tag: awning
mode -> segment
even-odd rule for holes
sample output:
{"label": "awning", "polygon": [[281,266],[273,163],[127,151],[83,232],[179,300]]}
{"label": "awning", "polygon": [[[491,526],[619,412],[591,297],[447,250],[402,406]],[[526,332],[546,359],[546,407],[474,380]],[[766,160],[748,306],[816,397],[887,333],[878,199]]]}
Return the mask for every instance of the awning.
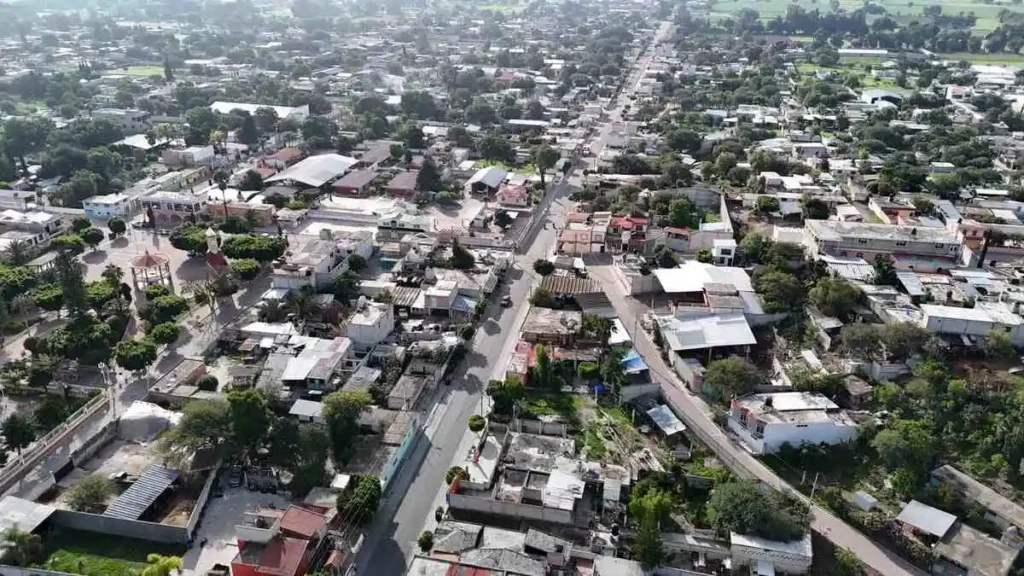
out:
{"label": "awning", "polygon": [[649,370],[649,367],[635,349],[631,349],[624,357],[620,364],[624,372],[625,373],[629,374],[641,372]]}

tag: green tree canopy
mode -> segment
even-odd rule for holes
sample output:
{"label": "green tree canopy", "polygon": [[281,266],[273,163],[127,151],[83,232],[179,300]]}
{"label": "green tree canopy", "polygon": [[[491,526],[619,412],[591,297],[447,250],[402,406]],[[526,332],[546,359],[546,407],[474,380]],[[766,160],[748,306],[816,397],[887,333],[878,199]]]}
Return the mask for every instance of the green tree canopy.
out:
{"label": "green tree canopy", "polygon": [[790,541],[800,539],[806,532],[809,526],[809,509],[803,503],[767,488],[762,489],[753,481],[737,481],[718,485],[707,503],[706,511],[708,520],[720,534],[726,535],[731,532],[759,537],[777,541]]}

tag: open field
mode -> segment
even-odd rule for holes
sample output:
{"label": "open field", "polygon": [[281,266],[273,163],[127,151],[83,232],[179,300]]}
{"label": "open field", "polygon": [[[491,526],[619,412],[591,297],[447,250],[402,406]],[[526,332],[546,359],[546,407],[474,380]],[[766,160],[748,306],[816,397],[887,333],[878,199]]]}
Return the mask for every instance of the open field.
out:
{"label": "open field", "polygon": [[[885,7],[895,19],[909,21],[921,15],[923,8],[931,4],[942,4],[944,13],[952,14],[973,12],[977,18],[976,32],[983,34],[993,30],[998,26],[998,14],[1001,9],[1024,12],[1024,6],[1012,4],[1008,2],[988,4],[967,0],[956,0],[949,2],[921,2],[913,0],[884,0],[878,3]],[[717,20],[734,17],[738,10],[746,8],[758,11],[762,20],[769,20],[786,13],[788,5],[795,3],[808,10],[831,11],[830,4],[816,0],[795,0],[791,2],[787,0],[725,0],[714,3],[710,13],[712,19]],[[855,0],[840,0],[840,7],[846,10],[853,10],[863,6],[862,2]]]}
{"label": "open field", "polygon": [[147,555],[154,553],[164,555],[182,555],[185,551],[183,546],[162,545],[157,543],[125,538],[113,538],[97,533],[60,529],[43,538],[46,559],[41,566],[50,570],[81,574],[85,576],[135,576],[145,566]]}

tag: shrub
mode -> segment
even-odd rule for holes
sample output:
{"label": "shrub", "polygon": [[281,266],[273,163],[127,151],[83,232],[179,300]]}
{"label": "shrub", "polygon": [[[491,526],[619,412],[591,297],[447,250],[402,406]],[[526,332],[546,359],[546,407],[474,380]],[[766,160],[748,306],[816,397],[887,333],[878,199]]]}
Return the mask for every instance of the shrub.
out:
{"label": "shrub", "polygon": [[482,416],[478,414],[475,414],[469,417],[468,423],[468,427],[472,432],[477,433],[483,430],[486,425],[486,419]]}
{"label": "shrub", "polygon": [[259,262],[254,259],[240,259],[231,263],[231,269],[241,280],[248,281],[253,280],[259,273],[261,268]]}
{"label": "shrub", "polygon": [[217,390],[219,383],[217,377],[210,375],[204,375],[197,380],[196,385],[200,390],[214,392]]}
{"label": "shrub", "polygon": [[434,539],[432,531],[425,531],[418,537],[418,544],[420,549],[424,552],[428,552],[432,548]]}
{"label": "shrub", "polygon": [[449,485],[457,478],[465,479],[469,479],[469,475],[467,471],[463,468],[456,466],[452,466],[446,473],[445,480],[447,485]]}
{"label": "shrub", "polygon": [[166,322],[154,326],[149,334],[153,341],[158,344],[170,345],[176,342],[179,336],[179,325],[173,322]]}
{"label": "shrub", "polygon": [[180,314],[188,310],[189,306],[186,299],[179,296],[168,295],[159,297],[151,301],[146,312],[148,320],[154,324],[159,324],[173,320]]}
{"label": "shrub", "polygon": [[148,300],[154,300],[161,297],[171,295],[171,291],[166,285],[160,284],[151,284],[144,289],[143,292]]}

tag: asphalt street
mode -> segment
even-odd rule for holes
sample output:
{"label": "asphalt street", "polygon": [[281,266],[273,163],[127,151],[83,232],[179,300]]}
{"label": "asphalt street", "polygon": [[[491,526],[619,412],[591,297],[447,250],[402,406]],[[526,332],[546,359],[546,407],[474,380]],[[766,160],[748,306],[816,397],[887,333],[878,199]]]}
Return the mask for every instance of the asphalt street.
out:
{"label": "asphalt street", "polygon": [[[515,268],[508,275],[504,289],[512,296],[513,306],[506,309],[492,303],[474,339],[472,351],[455,375],[450,388],[439,390],[438,406],[428,419],[425,431],[394,480],[382,507],[367,532],[357,563],[357,573],[386,576],[403,574],[415,548],[417,538],[434,513],[435,497],[456,454],[469,417],[474,411],[489,380],[496,376],[514,347],[516,339],[511,337],[523,320],[530,291],[536,279],[532,270],[532,262],[553,252],[558,230],[563,226],[570,192],[569,181],[581,167],[577,164],[570,173],[557,180],[535,209],[539,214],[519,245]],[[609,119],[617,121],[650,62],[654,43],[638,57],[619,97],[613,101]],[[594,154],[599,154],[611,130],[611,121],[605,121],[587,142]],[[657,32],[655,42],[667,34],[670,25],[664,24]]]}

